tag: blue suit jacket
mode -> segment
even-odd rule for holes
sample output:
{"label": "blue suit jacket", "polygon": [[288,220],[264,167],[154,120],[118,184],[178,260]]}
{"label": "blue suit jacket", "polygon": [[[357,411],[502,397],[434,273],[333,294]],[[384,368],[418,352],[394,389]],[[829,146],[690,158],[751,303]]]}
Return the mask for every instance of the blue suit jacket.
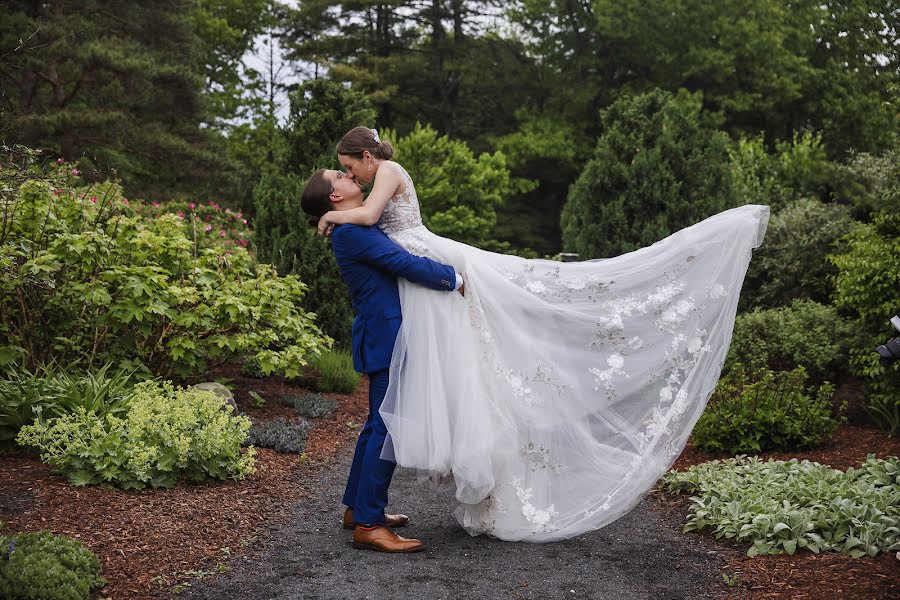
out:
{"label": "blue suit jacket", "polygon": [[401,321],[401,309],[396,277],[402,277],[412,282],[436,290],[453,291],[457,282],[454,268],[423,257],[411,254],[391,240],[378,228],[347,224],[335,227],[331,236],[332,246],[341,275],[349,290],[356,315],[352,330],[352,354],[355,368],[358,372],[369,373],[388,368]]}

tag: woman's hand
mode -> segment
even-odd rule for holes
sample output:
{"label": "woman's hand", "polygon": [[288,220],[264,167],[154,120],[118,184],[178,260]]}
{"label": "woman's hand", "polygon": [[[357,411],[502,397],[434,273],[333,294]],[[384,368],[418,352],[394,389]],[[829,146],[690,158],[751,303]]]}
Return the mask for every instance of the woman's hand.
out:
{"label": "woman's hand", "polygon": [[319,221],[317,226],[317,230],[320,235],[328,237],[332,232],[334,225],[333,223],[329,221],[329,217],[332,213],[332,211],[329,211],[322,216]]}

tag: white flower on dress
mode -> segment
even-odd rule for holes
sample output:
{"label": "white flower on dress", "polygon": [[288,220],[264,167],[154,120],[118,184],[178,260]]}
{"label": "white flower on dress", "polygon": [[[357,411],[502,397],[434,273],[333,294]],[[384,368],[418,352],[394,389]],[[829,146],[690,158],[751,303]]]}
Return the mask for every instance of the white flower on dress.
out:
{"label": "white flower on dress", "polygon": [[668,402],[672,400],[673,396],[673,391],[671,387],[667,386],[661,389],[659,394],[660,400],[664,402]]}
{"label": "white flower on dress", "polygon": [[540,281],[529,281],[525,287],[531,292],[537,294],[543,294],[548,291],[547,287]]}
{"label": "white flower on dress", "polygon": [[698,337],[693,337],[688,341],[687,349],[690,354],[695,354],[702,349],[702,340]]}
{"label": "white flower on dress", "polygon": [[613,354],[608,357],[607,362],[608,366],[615,370],[621,369],[624,365],[624,360],[622,356],[618,354]]}

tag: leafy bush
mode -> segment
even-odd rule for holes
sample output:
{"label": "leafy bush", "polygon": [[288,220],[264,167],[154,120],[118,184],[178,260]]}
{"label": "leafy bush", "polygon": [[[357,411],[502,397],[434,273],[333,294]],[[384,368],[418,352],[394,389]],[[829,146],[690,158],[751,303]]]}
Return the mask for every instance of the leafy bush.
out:
{"label": "leafy bush", "polygon": [[853,323],[842,317],[834,306],[826,306],[810,300],[797,300],[788,306],[770,309],[758,309],[738,316],[735,322],[731,346],[725,364],[725,373],[740,365],[751,371],[766,369],[778,371],[788,371],[802,366],[813,381],[817,383],[827,379],[833,381],[848,369],[849,352],[857,336]]}
{"label": "leafy bush", "polygon": [[709,403],[693,430],[692,439],[694,446],[712,452],[738,453],[789,450],[812,447],[831,436],[838,423],[832,415],[831,405],[834,389],[830,384],[822,384],[814,397],[804,391],[805,373],[801,367],[791,372],[777,372],[765,371],[757,375],[757,380],[750,379],[742,370],[736,370],[729,376],[721,379]]}
{"label": "leafy bush", "polygon": [[241,375],[247,377],[259,379],[265,377],[265,374],[262,369],[259,360],[253,355],[249,355],[244,358],[241,367]]}
{"label": "leafy bush", "polygon": [[851,230],[855,224],[847,207],[833,204],[825,204],[813,199],[800,199],[772,215],[766,234],[765,243],[754,252],[741,293],[741,308],[782,306],[797,298],[808,298],[821,303],[829,303],[833,290],[832,280],[838,269],[828,261],[827,256],[841,249],[839,240]]}
{"label": "leafy bush", "polygon": [[820,134],[806,133],[795,134],[793,140],[777,142],[774,153],[767,152],[763,136],[740,140],[730,149],[731,167],[736,195],[744,202],[769,205],[776,212],[802,197],[821,197],[836,167],[829,161]]}
{"label": "leafy bush", "polygon": [[329,350],[310,360],[310,364],[316,371],[318,376],[315,382],[315,390],[322,392],[350,393],[356,390],[360,376],[354,369],[352,357],[348,350]]}
{"label": "leafy bush", "polygon": [[900,188],[897,184],[900,179],[900,135],[894,135],[893,146],[882,155],[874,155],[866,153],[852,153],[847,163],[838,167],[837,195],[842,198],[847,198],[854,208],[854,214],[859,218],[866,220],[879,213],[888,214],[900,212]]}
{"label": "leafy bush", "polygon": [[740,203],[733,191],[728,153],[729,141],[726,134],[702,124],[700,97],[684,92],[676,95],[656,90],[639,96],[624,96],[602,114],[604,132],[598,140],[594,154],[570,189],[561,219],[565,249],[578,253],[584,259],[613,256],[649,245],[676,231]]}
{"label": "leafy bush", "polygon": [[393,131],[384,131],[383,135],[394,141],[395,157],[410,174],[415,186],[422,212],[423,221],[434,233],[472,245],[481,247],[492,244],[491,233],[496,222],[496,208],[515,192],[525,192],[534,187],[533,182],[511,178],[504,153],[498,151],[493,154],[481,153],[477,158],[465,142],[442,136],[429,125],[418,124],[407,136],[398,139]]}
{"label": "leafy bush", "polygon": [[[299,306],[307,287],[295,277],[279,277],[269,265],[256,265],[245,249],[198,248],[186,235],[184,224],[176,215],[164,214],[149,220],[138,215],[114,182],[84,188],[57,172],[42,174],[27,171],[30,179],[13,190],[2,208],[6,225],[0,235],[0,365],[32,366],[51,362],[86,367],[113,362],[123,367],[140,368],[144,374],[195,376],[213,364],[241,354],[256,353],[265,372],[297,373],[308,357],[329,343],[313,322],[313,316]],[[0,179],[21,177],[20,170],[0,168]]]}
{"label": "leafy bush", "polygon": [[57,367],[45,367],[34,373],[23,371],[7,379],[0,380],[0,447],[13,441],[22,426],[33,423],[37,416],[56,417],[72,413],[80,407],[101,415],[109,413],[120,415],[126,410],[132,386],[129,373],[125,371],[110,372],[111,365],[107,364],[95,371],[90,371],[82,375],[76,375]]}
{"label": "leafy bush", "polygon": [[101,566],[97,557],[79,542],[63,536],[55,536],[47,531],[40,531],[0,537],[0,597],[12,600],[88,600],[91,590],[102,587],[107,583],[101,576]]}
{"label": "leafy bush", "polygon": [[855,318],[854,327],[860,332],[859,341],[851,350],[851,366],[856,374],[868,378],[870,412],[874,421],[894,435],[900,430],[900,361],[889,368],[881,366],[874,348],[897,334],[889,324],[890,317],[897,314],[900,303],[900,213],[876,216],[872,224],[859,225],[848,236],[847,252],[830,258],[839,270],[835,283],[834,301],[837,306],[850,311]]}
{"label": "leafy bush", "polygon": [[19,444],[40,449],[42,459],[67,476],[73,485],[110,483],[128,490],[146,487],[171,487],[182,477],[195,481],[207,479],[242,478],[253,470],[254,454],[253,449],[241,454],[241,446],[250,427],[249,418],[231,415],[232,408],[223,409],[224,401],[214,393],[194,388],[175,388],[171,383],[148,381],[134,386],[127,414],[122,418],[109,414],[101,416],[81,408],[52,420],[41,420],[22,428],[17,437]]}
{"label": "leafy bush", "polygon": [[183,224],[186,236],[199,248],[213,248],[227,250],[235,246],[249,248],[252,238],[252,231],[248,225],[248,221],[240,211],[233,211],[228,208],[222,209],[218,203],[211,201],[200,203],[184,200],[185,201],[154,202],[150,204],[136,203],[132,205],[136,212],[148,219],[153,219],[165,214],[175,214]]}
{"label": "leafy bush", "polygon": [[310,418],[318,418],[327,417],[335,412],[337,405],[336,401],[325,397],[320,394],[308,393],[300,397],[294,396],[283,396],[282,403],[292,407],[300,416]]}
{"label": "leafy bush", "polygon": [[260,423],[254,423],[250,429],[245,443],[260,447],[269,448],[278,452],[289,453],[302,453],[311,426],[304,419],[297,423],[289,421],[282,417],[278,417],[277,419]]}
{"label": "leafy bush", "polygon": [[856,557],[900,550],[900,462],[896,457],[880,460],[871,455],[861,467],[843,472],[808,461],[761,461],[757,458],[738,457],[722,461],[717,460],[694,466],[683,472],[670,471],[662,479],[663,488],[674,494],[687,493],[692,495],[691,516],[684,528],[685,532],[712,527],[717,538],[724,537],[751,544],[747,555],[787,553],[794,554],[799,547],[815,552],[836,551]]}

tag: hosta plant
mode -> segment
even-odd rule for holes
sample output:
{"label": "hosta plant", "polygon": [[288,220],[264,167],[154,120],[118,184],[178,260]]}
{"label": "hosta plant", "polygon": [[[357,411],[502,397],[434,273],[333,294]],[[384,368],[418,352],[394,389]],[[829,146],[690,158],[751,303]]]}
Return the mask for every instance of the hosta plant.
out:
{"label": "hosta plant", "polygon": [[900,460],[896,457],[877,459],[871,454],[861,468],[852,468],[844,472],[810,461],[762,461],[758,458],[741,456],[722,461],[717,460],[694,466],[683,472],[670,471],[661,479],[664,490],[674,494],[687,493],[692,495],[691,514],[683,531],[698,531],[710,527],[718,538],[724,537],[750,546],[748,555],[794,553],[801,548],[816,553],[826,551],[842,552],[856,557],[900,550]]}
{"label": "hosta plant", "polygon": [[249,418],[233,415],[222,399],[213,392],[191,388],[177,388],[168,382],[148,381],[135,385],[127,413],[122,418],[111,414],[101,415],[79,408],[74,412],[51,420],[41,420],[22,428],[17,437],[19,444],[38,448],[43,460],[68,476],[73,485],[108,483],[127,489],[154,487],[171,487],[181,478],[197,481],[208,479],[242,478],[253,470],[255,452],[252,447],[242,453],[241,447],[250,427]]}

